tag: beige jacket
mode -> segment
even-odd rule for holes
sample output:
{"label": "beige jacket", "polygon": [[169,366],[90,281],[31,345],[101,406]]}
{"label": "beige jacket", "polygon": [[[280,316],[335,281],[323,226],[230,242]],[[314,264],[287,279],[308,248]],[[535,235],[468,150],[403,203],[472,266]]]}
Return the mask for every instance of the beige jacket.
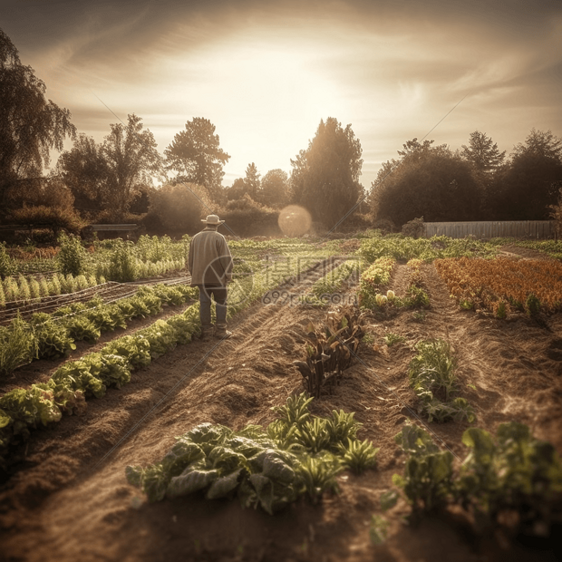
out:
{"label": "beige jacket", "polygon": [[224,236],[211,228],[206,228],[191,239],[188,260],[188,270],[192,277],[191,282],[191,286],[201,285],[216,286],[224,286],[231,280],[233,264],[231,254]]}

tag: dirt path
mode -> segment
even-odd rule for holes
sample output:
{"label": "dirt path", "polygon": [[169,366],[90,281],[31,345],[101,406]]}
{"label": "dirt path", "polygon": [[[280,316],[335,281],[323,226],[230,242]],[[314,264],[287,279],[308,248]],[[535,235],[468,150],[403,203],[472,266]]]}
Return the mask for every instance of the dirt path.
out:
{"label": "dirt path", "polygon": [[[220,343],[196,341],[177,349],[134,374],[132,382],[120,390],[110,390],[102,400],[91,400],[85,416],[64,418],[58,425],[37,432],[29,442],[25,463],[0,493],[3,552],[6,560],[46,561],[206,561],[262,560],[276,562],[296,561],[431,560],[552,560],[552,556],[517,544],[507,554],[494,542],[476,539],[463,519],[426,519],[417,527],[404,526],[400,518],[409,510],[403,502],[391,513],[390,537],[385,546],[374,548],[369,541],[368,531],[371,514],[379,512],[379,494],[390,486],[393,472],[401,472],[403,457],[393,440],[405,420],[415,416],[416,400],[407,383],[407,368],[417,341],[431,337],[448,338],[457,354],[462,393],[477,410],[478,426],[493,431],[500,422],[513,418],[529,424],[535,434],[553,442],[562,453],[562,315],[549,318],[549,331],[523,317],[507,322],[457,309],[433,266],[424,266],[423,273],[432,304],[423,321],[407,310],[385,321],[369,318],[366,327],[370,342],[360,344],[359,359],[334,393],[312,403],[315,414],[329,414],[333,408],[356,412],[356,417],[364,426],[360,435],[380,447],[377,469],[358,477],[347,473],[339,477],[341,492],[316,506],[303,501],[272,517],[260,511],[242,510],[235,502],[211,501],[190,497],[148,505],[125,480],[124,471],[127,464],[146,464],[159,460],[172,444],[174,437],[205,421],[224,424],[237,429],[249,423],[265,424],[274,419],[270,407],[284,403],[289,394],[302,391],[301,378],[291,362],[302,357],[304,326],[322,320],[326,311],[281,304],[255,304],[232,322],[233,338]],[[461,458],[465,453],[459,439],[467,424],[426,424],[439,440]],[[382,337],[389,332],[404,336],[405,341],[387,348]],[[308,288],[318,273],[313,272],[290,290],[293,294]],[[400,265],[393,279],[393,288],[398,291],[405,272]]]}

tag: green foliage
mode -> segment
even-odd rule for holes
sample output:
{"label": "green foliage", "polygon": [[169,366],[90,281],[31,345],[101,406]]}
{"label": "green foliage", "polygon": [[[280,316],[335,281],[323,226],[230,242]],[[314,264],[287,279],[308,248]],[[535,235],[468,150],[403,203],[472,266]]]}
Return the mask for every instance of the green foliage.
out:
{"label": "green foliage", "polygon": [[[547,536],[552,525],[562,521],[562,465],[555,449],[550,443],[538,440],[531,435],[528,426],[515,422],[499,424],[495,437],[486,431],[476,428],[469,428],[463,433],[462,441],[470,450],[456,472],[452,469],[452,455],[447,451],[442,453],[424,430],[408,424],[396,437],[396,441],[408,455],[403,476],[394,474],[393,483],[402,489],[415,512],[430,511],[456,504],[470,513],[480,529],[508,525],[512,527],[512,531]],[[391,508],[397,500],[393,491],[384,494],[384,505]]]}
{"label": "green foliage", "polygon": [[404,300],[404,305],[413,308],[425,308],[429,307],[430,303],[429,297],[427,293],[423,288],[412,285],[408,288],[406,297]]}
{"label": "green foliage", "polygon": [[451,395],[458,390],[455,375],[456,362],[453,356],[448,342],[440,339],[421,341],[416,345],[417,354],[411,361],[409,367],[409,376],[410,384],[421,403],[421,411],[428,416],[429,421],[435,420],[441,422],[451,419],[459,420],[466,419],[471,422],[475,419],[474,412],[465,399],[458,397],[451,400]]}
{"label": "green foliage", "polygon": [[343,465],[358,474],[364,472],[366,469],[374,467],[376,463],[376,456],[379,449],[374,447],[370,441],[349,440],[346,448],[342,446],[342,451],[345,451],[343,457]]}
{"label": "green foliage", "polygon": [[426,432],[416,426],[410,425],[405,425],[400,433],[394,439],[408,455],[403,476],[395,474],[393,478],[393,483],[404,490],[405,495],[415,511],[432,511],[446,505],[453,493],[453,456],[449,451],[441,452]]}
{"label": "green foliage", "polygon": [[0,242],[0,281],[16,273],[17,267],[15,262],[9,255],[6,250],[6,242]]}
{"label": "green foliage", "polygon": [[10,374],[20,365],[30,362],[36,354],[36,342],[28,323],[23,320],[18,313],[17,317],[12,321],[9,327],[0,326],[0,375],[5,376]]}
{"label": "green foliage", "polygon": [[383,257],[392,257],[397,260],[421,259],[428,262],[438,258],[451,257],[477,257],[490,258],[495,256],[497,252],[496,245],[469,239],[453,239],[446,236],[434,236],[430,238],[421,238],[415,239],[406,237],[400,234],[387,235],[383,237],[379,234],[362,240],[359,252],[360,256],[368,263],[372,263],[376,260]]}
{"label": "green foliage", "polygon": [[527,311],[528,315],[533,317],[539,315],[541,308],[541,304],[539,299],[534,293],[530,293],[527,298],[525,307]]}
{"label": "green foliage", "polygon": [[6,302],[13,302],[18,300],[20,293],[18,285],[13,277],[7,277],[3,283],[5,292]]}
{"label": "green foliage", "polygon": [[389,219],[398,225],[403,225],[414,218],[423,216],[427,222],[478,220],[483,198],[480,180],[471,165],[449,149],[446,145],[432,146],[433,141],[427,140],[421,143],[414,139],[403,145],[404,150],[399,152],[401,158],[385,162],[372,186],[372,210],[375,217]]}
{"label": "green foliage", "polygon": [[110,262],[109,266],[108,279],[120,282],[124,282],[135,281],[138,277],[138,268],[133,249],[133,243],[129,242],[125,242],[119,239],[116,243],[110,257]]}
{"label": "green foliage", "polygon": [[396,343],[400,343],[406,340],[406,338],[397,334],[391,333],[393,332],[388,332],[384,337],[385,342],[388,347],[390,347]]}
{"label": "green foliage", "polygon": [[424,220],[422,215],[422,217],[412,219],[402,226],[402,234],[407,237],[410,237],[415,239],[419,238],[423,236],[425,232]]}
{"label": "green foliage", "polygon": [[77,347],[76,346],[66,330],[47,313],[34,313],[30,322],[30,325],[35,337],[36,355],[38,359],[52,359],[66,356]]}
{"label": "green foliage", "polygon": [[87,258],[87,254],[79,237],[62,233],[59,238],[60,251],[57,256],[57,260],[61,273],[66,275],[70,274],[76,276],[83,274],[86,270]]}
{"label": "green foliage", "polygon": [[317,281],[312,285],[311,293],[318,298],[320,298],[325,295],[330,295],[337,292],[342,289],[347,281],[358,273],[359,263],[355,262],[348,263],[346,262],[333,269],[327,274]]}
{"label": "green foliage", "polygon": [[[308,411],[309,398],[303,394],[289,398],[285,405],[273,408],[278,417],[266,429],[250,424],[237,433],[221,425],[202,424],[176,439],[176,443],[161,461],[145,468],[127,466],[126,475],[129,483],[142,489],[150,502],[203,491],[208,499],[237,496],[244,507],[261,507],[271,515],[306,493],[313,502],[318,501],[326,491],[338,491],[337,475],[346,467],[350,466],[359,471],[374,465],[375,451],[370,443],[357,441],[355,436],[359,426],[351,414],[334,411],[330,419],[312,417]],[[342,442],[347,438],[347,448]]]}
{"label": "green foliage", "polygon": [[31,67],[21,63],[17,49],[4,31],[0,29],[0,68],[2,68],[2,86],[0,90],[0,105],[3,115],[0,125],[0,137],[2,141],[2,159],[0,163],[0,176],[2,180],[0,187],[0,208],[6,209],[8,192],[21,190],[24,180],[41,176],[43,165],[49,165],[51,149],[62,150],[65,136],[74,137],[76,129],[70,120],[70,112],[58,106],[45,96],[46,88],[44,82],[37,77]]}
{"label": "green foliage", "polygon": [[31,301],[31,292],[28,281],[21,273],[18,277],[19,297],[22,301],[27,302]]}
{"label": "green foliage", "polygon": [[302,150],[291,163],[293,167],[291,177],[292,195],[293,203],[304,206],[312,215],[313,220],[324,223],[327,228],[334,228],[341,219],[341,209],[350,209],[357,202],[360,191],[359,178],[363,161],[361,157],[362,151],[360,140],[356,138],[350,124],[344,129],[335,118],[330,117],[321,121],[314,137],[306,150]]}
{"label": "green foliage", "polygon": [[342,467],[335,457],[324,455],[319,457],[306,457],[297,469],[303,481],[306,491],[313,502],[317,502],[326,490],[336,492],[339,490],[336,478]]}
{"label": "green foliage", "polygon": [[548,529],[553,522],[562,520],[562,466],[555,448],[549,443],[538,440],[531,436],[529,427],[516,421],[499,425],[495,439],[487,432],[476,428],[469,428],[463,435],[463,443],[472,450],[461,466],[457,484],[459,499],[464,508],[472,511],[479,521],[497,525],[501,520],[501,513],[516,511],[519,516],[518,526],[523,529],[539,534],[548,534]]}
{"label": "green foliage", "polygon": [[[38,303],[41,299],[41,288],[38,282],[35,278],[31,278],[29,281],[29,291],[32,299],[37,300]],[[21,289],[20,291],[20,297],[21,295]]]}
{"label": "green foliage", "polygon": [[359,289],[359,302],[362,307],[371,308],[377,306],[377,296],[382,288],[390,282],[390,278],[396,262],[393,258],[385,257],[381,257],[374,260],[371,266],[361,274]]}
{"label": "green foliage", "polygon": [[381,515],[373,515],[370,524],[369,530],[369,534],[370,540],[373,545],[379,545],[383,544],[386,540],[388,532],[388,528],[390,525],[389,521],[385,517]]}

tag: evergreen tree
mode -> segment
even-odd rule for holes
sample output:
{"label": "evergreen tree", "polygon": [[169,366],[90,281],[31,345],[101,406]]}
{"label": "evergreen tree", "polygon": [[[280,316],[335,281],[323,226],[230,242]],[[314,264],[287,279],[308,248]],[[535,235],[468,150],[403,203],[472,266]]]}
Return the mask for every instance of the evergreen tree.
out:
{"label": "evergreen tree", "polygon": [[362,152],[360,141],[356,138],[350,124],[344,129],[335,118],[330,117],[321,121],[315,136],[306,150],[301,150],[292,162],[293,170],[291,176],[291,202],[304,206],[311,214],[314,220],[321,222],[328,228],[335,228],[341,223],[357,202],[360,189],[359,178],[363,161],[361,158]]}
{"label": "evergreen tree", "polygon": [[208,119],[196,117],[186,123],[185,130],[176,134],[171,144],[165,149],[164,154],[166,159],[167,169],[179,172],[185,181],[205,186],[212,199],[216,201],[220,199],[220,193],[222,189],[223,169],[224,164],[230,159],[229,155],[221,149],[219,136],[215,132],[215,127]]}
{"label": "evergreen tree", "polygon": [[461,156],[471,163],[479,172],[492,172],[499,168],[504,163],[505,157],[505,151],[500,152],[498,148],[497,143],[493,143],[492,139],[485,134],[475,130],[470,136],[468,145],[462,145]]}

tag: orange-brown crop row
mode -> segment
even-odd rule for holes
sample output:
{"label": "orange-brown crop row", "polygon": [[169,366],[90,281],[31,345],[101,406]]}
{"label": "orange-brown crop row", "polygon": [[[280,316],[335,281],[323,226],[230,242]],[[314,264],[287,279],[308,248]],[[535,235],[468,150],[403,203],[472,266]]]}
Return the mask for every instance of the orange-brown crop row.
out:
{"label": "orange-brown crop row", "polygon": [[499,258],[492,260],[462,257],[462,258],[435,259],[434,264],[438,272],[447,284],[450,293],[463,308],[483,307],[492,311],[499,316],[504,316],[512,309],[524,311],[528,306],[528,299],[533,294],[540,302],[540,309],[544,312],[550,313],[562,310],[562,263],[553,261],[539,260],[515,260],[507,258]]}

